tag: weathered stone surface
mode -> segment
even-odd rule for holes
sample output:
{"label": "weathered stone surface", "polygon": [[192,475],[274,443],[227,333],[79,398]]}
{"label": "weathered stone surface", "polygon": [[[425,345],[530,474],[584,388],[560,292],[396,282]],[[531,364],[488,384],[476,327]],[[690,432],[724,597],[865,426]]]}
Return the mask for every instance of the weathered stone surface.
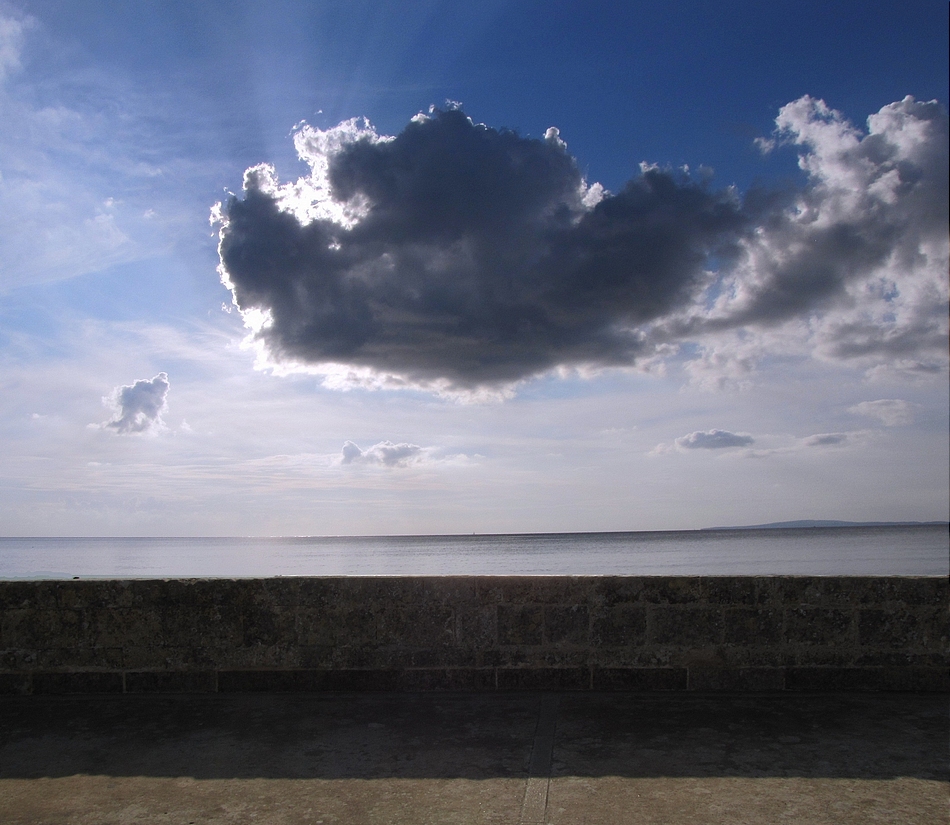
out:
{"label": "weathered stone surface", "polygon": [[543,634],[544,616],[543,607],[539,605],[513,605],[503,604],[498,606],[498,640],[500,645],[541,645],[543,641]]}
{"label": "weathered stone surface", "polygon": [[785,620],[786,638],[794,644],[808,644],[846,646],[854,643],[854,611],[841,609],[818,607],[799,607],[786,610]]}
{"label": "weathered stone surface", "polygon": [[649,615],[647,629],[648,640],[656,644],[695,647],[721,643],[724,623],[721,609],[709,607],[681,606],[665,605],[653,609]]}
{"label": "weathered stone surface", "polygon": [[98,691],[137,692],[370,689],[403,690],[571,689],[688,690],[939,690],[947,688],[948,642],[947,581],[941,577],[566,577],[413,577],[198,580],[0,582],[0,692],[9,694]]}
{"label": "weathered stone surface", "polygon": [[544,643],[548,645],[563,646],[561,645],[588,646],[590,641],[588,608],[582,604],[571,604],[569,605],[546,605],[544,609]]}
{"label": "weathered stone surface", "polygon": [[748,607],[730,608],[724,610],[724,643],[732,645],[773,645],[781,643],[783,634],[783,616],[781,611],[773,607],[754,608]]}
{"label": "weathered stone surface", "polygon": [[637,604],[622,603],[609,606],[594,616],[592,630],[592,644],[598,647],[616,647],[643,646],[646,638],[646,606]]}

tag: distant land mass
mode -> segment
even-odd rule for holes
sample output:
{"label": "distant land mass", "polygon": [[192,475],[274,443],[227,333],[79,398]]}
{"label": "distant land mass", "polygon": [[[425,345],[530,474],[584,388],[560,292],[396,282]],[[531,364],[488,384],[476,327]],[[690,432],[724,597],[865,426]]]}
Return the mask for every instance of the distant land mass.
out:
{"label": "distant land mass", "polygon": [[918,521],[908,521],[864,522],[829,520],[795,520],[762,524],[722,527],[700,528],[704,530],[745,529],[807,528],[836,527],[869,527],[902,526],[926,526],[947,525],[949,522],[937,521],[922,522]]}

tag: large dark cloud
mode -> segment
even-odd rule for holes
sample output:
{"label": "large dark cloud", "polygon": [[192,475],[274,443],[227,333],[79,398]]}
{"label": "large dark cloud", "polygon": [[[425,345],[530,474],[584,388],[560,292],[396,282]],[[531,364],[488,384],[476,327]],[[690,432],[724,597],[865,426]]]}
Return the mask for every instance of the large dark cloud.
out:
{"label": "large dark cloud", "polygon": [[219,253],[239,308],[268,310],[273,322],[259,334],[276,358],[360,365],[424,380],[445,379],[460,387],[515,380],[561,364],[629,364],[639,347],[635,326],[664,315],[689,298],[711,252],[726,253],[745,222],[735,197],[653,169],[594,205],[577,166],[555,134],[541,141],[473,124],[461,111],[449,110],[413,122],[393,141],[356,140],[329,158],[329,181],[335,201],[367,203],[367,213],[350,229],[326,218],[303,223],[283,206],[279,194],[250,184],[243,199],[229,200]]}
{"label": "large dark cloud", "polygon": [[554,128],[541,141],[475,124],[457,109],[416,117],[399,136],[385,139],[350,122],[326,133],[306,127],[297,136],[298,151],[311,164],[312,176],[281,187],[269,166],[247,170],[244,198],[233,197],[223,206],[220,251],[224,279],[244,316],[270,319],[254,333],[273,361],[309,365],[340,364],[398,377],[409,383],[467,389],[513,382],[561,365],[624,366],[655,345],[812,317],[813,344],[831,358],[912,357],[935,347],[946,327],[946,113],[941,106],[905,99],[869,119],[870,134],[863,135],[820,101],[804,98],[782,108],[776,139],[798,146],[807,184],[799,191],[749,193],[745,198],[677,173],[649,167],[613,195],[588,185]]}

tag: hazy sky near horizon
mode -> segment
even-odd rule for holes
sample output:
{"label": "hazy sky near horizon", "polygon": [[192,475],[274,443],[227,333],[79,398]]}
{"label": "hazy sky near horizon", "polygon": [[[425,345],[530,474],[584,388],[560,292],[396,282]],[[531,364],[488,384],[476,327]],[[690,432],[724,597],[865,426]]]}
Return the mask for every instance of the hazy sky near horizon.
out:
{"label": "hazy sky near horizon", "polygon": [[0,0],[0,535],[305,535],[682,529],[809,518],[879,521],[948,519],[948,5],[941,0],[894,3],[613,3],[400,1],[81,2]]}

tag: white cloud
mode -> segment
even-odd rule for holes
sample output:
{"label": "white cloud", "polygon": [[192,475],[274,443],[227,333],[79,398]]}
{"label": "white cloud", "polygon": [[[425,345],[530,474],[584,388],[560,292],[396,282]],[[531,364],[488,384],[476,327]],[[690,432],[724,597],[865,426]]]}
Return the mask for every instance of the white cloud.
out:
{"label": "white cloud", "polygon": [[125,385],[115,388],[111,394],[103,399],[104,404],[114,409],[114,417],[100,426],[115,430],[118,434],[148,433],[156,433],[165,428],[161,417],[167,406],[166,398],[169,388],[168,375],[162,372],[149,380],[140,378],[131,385]]}
{"label": "white cloud", "polygon": [[739,263],[720,277],[711,276],[701,309],[688,309],[678,321],[660,323],[656,329],[695,340],[700,344],[700,357],[686,368],[695,382],[712,387],[749,380],[761,360],[770,355],[849,363],[877,377],[884,373],[924,376],[946,371],[950,248],[947,241],[947,115],[941,104],[919,102],[909,97],[882,108],[869,118],[866,134],[821,101],[806,96],[780,109],[774,145],[789,144],[799,147],[799,163],[808,181],[779,211],[765,203],[759,228],[739,243]]}
{"label": "white cloud", "polygon": [[21,54],[24,32],[33,25],[33,19],[28,17],[24,18],[17,18],[0,15],[0,85],[11,74],[21,69]]}
{"label": "white cloud", "polygon": [[876,418],[886,426],[899,426],[909,424],[912,418],[912,406],[906,401],[899,399],[880,399],[878,400],[861,402],[848,408],[849,412],[859,415]]}
{"label": "white cloud", "polygon": [[679,448],[687,450],[696,449],[721,449],[737,447],[747,447],[754,443],[755,439],[750,434],[737,433],[716,429],[711,429],[704,431],[696,431],[675,439],[675,443]]}
{"label": "white cloud", "polygon": [[386,467],[406,467],[412,465],[424,463],[433,451],[414,444],[406,443],[393,444],[389,441],[383,441],[363,450],[355,443],[347,440],[342,449],[340,459],[340,464],[365,464],[378,465]]}

